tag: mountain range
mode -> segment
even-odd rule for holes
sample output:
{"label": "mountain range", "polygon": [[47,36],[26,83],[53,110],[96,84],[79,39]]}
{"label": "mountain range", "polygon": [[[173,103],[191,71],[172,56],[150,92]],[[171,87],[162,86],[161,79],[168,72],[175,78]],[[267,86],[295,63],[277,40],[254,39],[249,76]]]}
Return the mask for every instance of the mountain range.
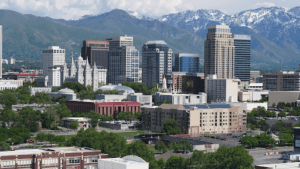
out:
{"label": "mountain range", "polygon": [[89,16],[84,16],[77,20],[72,20],[54,19],[47,17],[39,17],[32,15],[24,15],[13,11],[5,10],[0,10],[0,24],[3,25],[3,57],[8,58],[12,56],[18,59],[31,60],[42,60],[42,50],[52,45],[59,46],[66,49],[67,59],[69,59],[72,52],[77,56],[80,52],[80,48],[83,40],[87,39],[94,40],[104,40],[108,37],[126,35],[134,37],[134,44],[138,50],[141,50],[142,45],[149,40],[165,40],[175,53],[180,52],[199,53],[203,65],[204,42],[208,27],[217,24],[225,24],[229,25],[233,34],[248,34],[252,36],[252,48],[251,63],[253,68],[261,69],[265,68],[280,69],[293,69],[300,64],[300,59],[299,55],[300,51],[300,7],[296,7],[291,9],[287,9],[276,7],[270,7],[244,11],[234,15],[227,15],[218,10],[206,10],[188,11],[166,15],[156,19],[141,15],[133,11],[113,10],[104,14]]}

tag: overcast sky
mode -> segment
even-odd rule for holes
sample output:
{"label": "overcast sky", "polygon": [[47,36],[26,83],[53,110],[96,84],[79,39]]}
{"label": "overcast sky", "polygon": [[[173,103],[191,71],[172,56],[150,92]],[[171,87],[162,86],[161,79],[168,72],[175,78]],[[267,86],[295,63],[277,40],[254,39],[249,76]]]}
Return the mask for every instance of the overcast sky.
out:
{"label": "overcast sky", "polygon": [[296,6],[300,6],[300,0],[265,0],[267,1],[259,0],[0,0],[0,9],[10,9],[25,14],[32,14],[40,16],[46,16],[57,19],[63,18],[64,19],[77,19],[84,15],[95,15],[104,13],[116,8],[131,11],[135,11],[143,15],[155,18],[164,15],[164,14],[175,13],[187,10],[210,9],[217,9],[227,14],[234,14],[244,10],[262,7],[270,7],[275,6],[287,8],[291,8]]}

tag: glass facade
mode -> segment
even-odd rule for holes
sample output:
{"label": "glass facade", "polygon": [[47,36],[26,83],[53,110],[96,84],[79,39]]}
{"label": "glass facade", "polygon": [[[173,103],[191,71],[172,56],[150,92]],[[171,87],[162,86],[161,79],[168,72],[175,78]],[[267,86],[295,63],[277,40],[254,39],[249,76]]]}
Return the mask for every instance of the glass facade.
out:
{"label": "glass facade", "polygon": [[175,64],[173,68],[173,72],[183,72],[198,73],[200,71],[199,60],[199,55],[197,54],[192,54],[178,53],[180,54],[175,54]]}
{"label": "glass facade", "polygon": [[250,35],[234,35],[235,56],[235,77],[241,80],[242,81],[246,81],[250,82],[250,64],[251,46],[251,39]]}

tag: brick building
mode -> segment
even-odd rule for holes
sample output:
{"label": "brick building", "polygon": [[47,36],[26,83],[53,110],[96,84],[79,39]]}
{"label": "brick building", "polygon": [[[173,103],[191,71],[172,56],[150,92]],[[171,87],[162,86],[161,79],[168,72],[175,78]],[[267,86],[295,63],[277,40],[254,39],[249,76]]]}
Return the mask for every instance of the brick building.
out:
{"label": "brick building", "polygon": [[126,112],[130,112],[134,114],[136,113],[134,112],[141,112],[141,106],[139,102],[103,102],[99,103],[97,102],[77,101],[67,101],[66,103],[67,107],[72,111],[72,113],[78,112],[76,113],[84,113],[89,112],[92,110],[97,112],[101,114],[99,115],[114,116],[118,114],[118,113],[123,111]]}
{"label": "brick building", "polygon": [[98,169],[98,160],[105,158],[109,158],[107,154],[102,154],[100,150],[94,150],[89,148],[67,147],[59,147],[61,148],[41,149],[27,149],[11,151],[4,151],[0,152],[0,156],[1,164],[0,168],[15,169],[22,168],[41,169],[45,168],[50,169],[56,168],[61,169]]}

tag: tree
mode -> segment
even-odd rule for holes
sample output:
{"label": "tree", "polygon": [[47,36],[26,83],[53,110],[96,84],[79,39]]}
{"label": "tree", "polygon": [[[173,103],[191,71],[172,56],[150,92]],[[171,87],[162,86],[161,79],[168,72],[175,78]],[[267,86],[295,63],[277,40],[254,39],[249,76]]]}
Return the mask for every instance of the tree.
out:
{"label": "tree", "polygon": [[3,141],[1,141],[0,144],[0,151],[7,151],[11,150],[11,148],[9,144]]}
{"label": "tree", "polygon": [[183,157],[179,156],[172,156],[167,160],[165,165],[166,169],[182,169],[186,167],[184,167],[185,161],[185,159]]}
{"label": "tree", "polygon": [[0,99],[0,104],[6,104],[4,103],[8,101],[12,104],[10,105],[16,105],[18,102],[18,100],[15,94],[16,93],[14,93],[10,90],[4,90],[1,92]]}
{"label": "tree", "polygon": [[164,169],[165,167],[165,162],[163,158],[160,158],[157,162],[157,163],[160,168],[160,169]]}
{"label": "tree", "polygon": [[241,143],[250,147],[254,147],[258,146],[258,142],[257,138],[250,136],[245,136],[241,138]]}
{"label": "tree", "polygon": [[155,150],[159,151],[163,153],[167,152],[167,147],[163,141],[158,141],[155,145]]}
{"label": "tree", "polygon": [[166,133],[168,135],[179,134],[183,133],[177,126],[177,121],[173,119],[165,119],[164,122],[164,127],[161,132],[162,133]]}
{"label": "tree", "polygon": [[116,117],[118,120],[123,120],[132,119],[133,118],[133,114],[130,112],[119,112]]}
{"label": "tree", "polygon": [[44,128],[50,128],[55,120],[57,116],[56,115],[55,110],[52,105],[41,114],[42,126]]}
{"label": "tree", "polygon": [[40,105],[41,104],[50,104],[52,102],[50,97],[46,94],[42,92],[36,92],[38,93],[34,93],[36,94],[30,98],[30,103],[36,103]]}
{"label": "tree", "polygon": [[273,138],[265,133],[261,133],[260,135],[256,135],[255,137],[258,141],[258,145],[263,146],[265,147],[270,145],[274,145],[276,142]]}
{"label": "tree", "polygon": [[38,133],[36,139],[36,140],[40,142],[47,141],[47,137],[48,138],[46,134],[42,133]]}
{"label": "tree", "polygon": [[206,160],[207,158],[207,160],[203,168],[213,168],[232,169],[237,169],[241,168],[246,169],[253,169],[252,164],[254,160],[253,158],[243,146],[228,147],[222,146],[214,153],[207,154]]}
{"label": "tree", "polygon": [[91,122],[93,127],[99,126],[98,125],[98,121],[100,118],[100,114],[92,110],[93,111],[91,111],[85,115],[87,116],[85,117],[91,118]]}
{"label": "tree", "polygon": [[28,128],[33,132],[35,132],[39,130],[39,123],[41,120],[41,111],[37,110],[38,111],[33,110],[33,108],[28,106],[24,107],[18,112],[17,118],[17,122],[16,122],[18,127],[23,127],[23,125],[27,128]]}
{"label": "tree", "polygon": [[140,121],[142,121],[142,113],[140,112],[135,112],[134,117]]}
{"label": "tree", "polygon": [[275,108],[276,107],[276,103],[273,103],[272,106],[272,108]]}
{"label": "tree", "polygon": [[13,144],[19,144],[24,142],[24,139],[20,136],[15,135],[15,137],[14,135],[11,139],[11,142],[13,142]]}
{"label": "tree", "polygon": [[286,112],[283,110],[281,110],[278,114],[279,117],[286,117]]}
{"label": "tree", "polygon": [[287,133],[283,133],[281,131],[278,135],[278,136],[280,140],[280,144],[293,144],[294,143],[294,139],[291,134]]}
{"label": "tree", "polygon": [[65,103],[61,103],[58,105],[54,105],[53,107],[55,108],[56,112],[59,117],[60,120],[65,117],[72,117],[72,115],[71,110],[69,110]]}
{"label": "tree", "polygon": [[78,125],[79,126],[78,122],[74,121],[73,120],[70,124],[70,127],[73,129],[77,129]]}

